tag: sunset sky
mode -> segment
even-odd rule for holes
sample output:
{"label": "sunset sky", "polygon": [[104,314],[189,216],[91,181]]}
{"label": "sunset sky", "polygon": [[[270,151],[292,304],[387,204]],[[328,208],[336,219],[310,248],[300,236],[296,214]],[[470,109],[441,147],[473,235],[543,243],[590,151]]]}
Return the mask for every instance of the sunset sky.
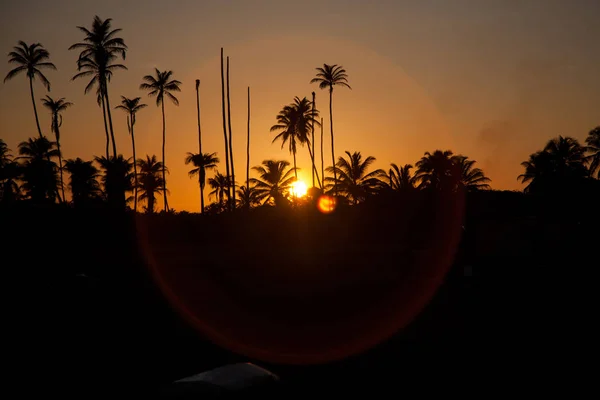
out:
{"label": "sunset sky", "polygon": [[[252,91],[251,166],[270,158],[292,160],[286,148],[270,143],[274,135],[268,131],[278,111],[296,96],[310,98],[313,89],[317,94],[317,106],[325,120],[325,161],[331,165],[327,92],[308,82],[323,63],[344,65],[352,90],[341,88],[334,90],[334,121],[337,157],[347,150],[377,157],[376,167],[388,169],[389,162],[414,164],[426,151],[451,149],[478,161],[496,189],[522,189],[516,178],[522,171],[519,164],[553,137],[564,134],[583,140],[591,129],[600,124],[600,2],[596,0],[560,1],[461,0],[385,1],[330,0],[312,1],[222,0],[118,1],[19,0],[0,3],[0,48],[5,55],[0,67],[2,79],[11,68],[5,56],[19,40],[43,43],[59,70],[45,73],[52,84],[51,97],[63,97],[76,104],[64,113],[61,140],[64,157],[89,159],[104,154],[105,140],[102,115],[94,94],[84,95],[85,80],[73,81],[78,53],[67,48],[83,38],[76,25],[90,27],[94,16],[112,19],[129,48],[125,62],[129,70],[115,73],[108,89],[113,108],[122,96],[140,97],[150,106],[138,113],[136,128],[137,157],[161,153],[161,114],[153,99],[138,89],[142,76],[153,73],[153,68],[168,69],[183,83],[179,107],[166,102],[169,205],[176,210],[199,211],[198,181],[188,178],[185,153],[198,151],[195,88],[195,79],[201,79],[203,151],[219,153],[225,172],[220,90],[220,47],[231,58],[232,122],[237,182],[245,180],[247,86]],[[0,86],[0,135],[14,152],[20,142],[37,135],[26,75],[21,75]],[[130,158],[132,152],[123,111],[114,110],[113,119],[119,152]],[[48,94],[38,80],[34,87],[43,133],[50,135],[50,117],[38,100]],[[298,161],[304,181],[311,182],[308,150],[300,147]]]}

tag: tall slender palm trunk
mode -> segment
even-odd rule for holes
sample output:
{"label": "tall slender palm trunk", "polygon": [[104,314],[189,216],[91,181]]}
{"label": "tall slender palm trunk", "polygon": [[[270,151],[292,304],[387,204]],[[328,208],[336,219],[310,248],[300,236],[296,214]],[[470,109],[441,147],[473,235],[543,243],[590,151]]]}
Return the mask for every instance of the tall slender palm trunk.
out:
{"label": "tall slender palm trunk", "polygon": [[[223,126],[224,140],[225,149],[226,167],[226,177],[229,182],[230,177],[229,166],[229,149],[228,145],[227,124],[225,102],[225,86],[224,69],[223,48],[221,48],[221,81],[222,113]],[[227,189],[228,196],[230,193],[230,184]]]}
{"label": "tall slender palm trunk", "polygon": [[66,201],[65,193],[64,188],[63,169],[62,156],[62,152],[60,144],[60,135],[58,129],[58,125],[57,123],[55,128],[56,136],[56,140],[59,159],[60,182],[61,187],[62,199],[59,198],[59,201]]}
{"label": "tall slender palm trunk", "polygon": [[334,131],[333,127],[332,108],[332,99],[333,87],[330,87],[329,95],[330,99],[330,104],[329,108],[330,120],[331,143],[332,163],[332,167],[334,175],[334,182],[333,193],[335,197],[337,194],[337,175],[335,165],[334,141]]}
{"label": "tall slender palm trunk", "polygon": [[311,160],[312,165],[313,177],[313,188],[314,186],[314,178],[316,178],[317,182],[317,183],[321,188],[321,181],[319,177],[318,172],[316,169],[316,165],[313,151],[311,151],[311,145],[307,146]]}
{"label": "tall slender palm trunk", "polygon": [[164,211],[168,211],[169,209],[167,201],[166,177],[166,163],[165,158],[166,136],[166,122],[164,104],[164,98],[161,103],[162,113],[163,134],[162,149],[162,165],[163,187],[163,191]]}
{"label": "tall slender palm trunk", "polygon": [[106,112],[108,116],[111,140],[112,140],[112,145],[113,155],[116,159],[117,155],[117,151],[114,133],[111,112],[109,98],[108,93],[107,86],[105,83],[104,88],[104,95],[106,102]]}
{"label": "tall slender palm trunk", "polygon": [[107,160],[110,158],[109,153],[110,140],[108,126],[107,124],[106,107],[104,99],[104,96],[101,96],[101,104],[103,113],[104,129],[105,127],[106,142],[105,151]]}
{"label": "tall slender palm trunk", "polygon": [[230,86],[229,63],[229,57],[227,57],[227,111],[228,119],[229,141],[229,159],[231,166],[231,182],[230,180],[231,192],[230,205],[231,209],[235,209],[236,199],[235,181],[234,162],[234,157],[232,147],[232,135],[231,120],[230,97]]}
{"label": "tall slender palm trunk", "polygon": [[321,175],[323,179],[323,187],[324,185],[325,178],[324,169],[324,155],[323,126],[323,118],[321,118],[320,135],[320,142],[321,168]]}
{"label": "tall slender palm trunk", "polygon": [[130,132],[132,143],[132,148],[134,163],[133,161],[134,173],[134,211],[137,212],[138,192],[138,183],[137,162],[134,131],[134,124],[135,118],[134,114],[130,114]]}
{"label": "tall slender palm trunk", "polygon": [[33,86],[33,78],[30,77],[29,79],[30,93],[32,101],[33,107],[36,123],[37,128],[40,138],[44,137],[43,136],[40,125],[35,100]]}
{"label": "tall slender palm trunk", "polygon": [[[200,113],[200,96],[199,92],[200,80],[196,80],[197,104],[197,111],[198,133],[199,157],[203,160],[202,145],[201,120]],[[203,193],[204,189],[203,185],[204,177],[204,165],[200,165],[199,177],[200,195],[200,205],[201,213],[204,214],[204,197]]]}
{"label": "tall slender palm trunk", "polygon": [[314,150],[314,123],[315,101],[315,97],[316,95],[314,91],[312,93],[312,108],[311,129],[311,142],[310,146],[312,147],[311,159],[312,163],[312,187],[315,187],[315,169]]}
{"label": "tall slender palm trunk", "polygon": [[247,150],[246,175],[246,187],[248,191],[249,189],[249,181],[250,159],[250,87],[248,87],[247,94],[247,102],[248,106],[247,119]]}

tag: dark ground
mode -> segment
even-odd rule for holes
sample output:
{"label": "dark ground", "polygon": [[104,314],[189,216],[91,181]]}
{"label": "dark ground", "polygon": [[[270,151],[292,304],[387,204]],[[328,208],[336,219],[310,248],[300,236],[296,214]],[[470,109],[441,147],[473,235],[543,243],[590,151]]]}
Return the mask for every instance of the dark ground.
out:
{"label": "dark ground", "polygon": [[[202,219],[192,215],[157,215],[134,222],[132,215],[115,215],[106,211],[21,208],[1,211],[4,311],[5,361],[23,392],[56,390],[89,394],[124,385],[146,391],[174,380],[235,361],[253,361],[279,374],[294,393],[324,390],[351,393],[362,388],[380,388],[433,390],[442,386],[445,391],[477,392],[470,382],[484,376],[497,382],[526,381],[529,373],[549,366],[556,371],[566,368],[558,359],[582,348],[589,309],[595,292],[588,291],[587,271],[600,265],[597,255],[599,217],[596,201],[577,200],[566,204],[527,198],[518,193],[496,192],[468,196],[464,218],[458,218],[460,206],[420,199],[396,203],[380,202],[350,210],[341,210],[331,218],[314,214],[283,216],[272,210],[261,210],[249,216],[218,216]],[[360,305],[389,289],[384,283],[413,276],[433,260],[430,254],[452,243],[452,232],[461,232],[460,243],[455,243],[451,268],[433,299],[412,323],[384,343],[363,354],[342,361],[316,366],[293,366],[270,363],[231,353],[207,340],[172,309],[146,269],[148,249],[171,276],[171,281],[184,291],[197,273],[236,285],[237,296],[245,297],[246,317],[266,321],[273,315],[257,309],[268,300],[279,299],[293,309],[284,314],[297,316],[286,321],[287,332],[303,323],[298,316],[323,321],[316,311],[358,296]],[[218,320],[225,324],[241,319],[224,303],[197,298],[205,306],[231,318]],[[304,272],[311,266],[330,275],[320,280],[281,271]],[[569,342],[569,350],[563,350],[564,328],[579,332],[579,343]],[[335,282],[336,301],[324,297],[322,282]],[[293,334],[272,345],[278,348],[299,344]],[[248,287],[260,284],[262,297],[248,300]],[[311,252],[290,256],[309,237]],[[297,304],[307,286],[313,289],[310,303]],[[397,276],[389,266],[412,265]],[[332,329],[328,343],[345,339]],[[265,266],[271,275],[260,275],[255,265]],[[177,270],[188,275],[180,281],[173,280]],[[306,222],[303,234],[291,229]],[[362,318],[365,314],[349,312],[348,318]],[[275,282],[288,282],[283,290]],[[196,260],[196,267],[189,266],[191,257]],[[296,234],[292,244],[285,240]]]}

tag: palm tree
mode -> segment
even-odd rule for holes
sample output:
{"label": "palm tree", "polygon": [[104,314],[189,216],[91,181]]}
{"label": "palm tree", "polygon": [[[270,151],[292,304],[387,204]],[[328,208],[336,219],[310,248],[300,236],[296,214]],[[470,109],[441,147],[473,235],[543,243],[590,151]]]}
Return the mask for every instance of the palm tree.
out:
{"label": "palm tree", "polygon": [[40,70],[46,68],[56,70],[55,64],[48,61],[50,56],[48,51],[39,43],[34,43],[28,46],[24,41],[19,41],[17,46],[14,47],[12,52],[8,53],[9,63],[19,64],[17,67],[8,72],[3,82],[6,82],[22,72],[26,72],[26,75],[29,81],[30,93],[38,132],[40,139],[43,135],[40,126],[34,95],[33,82],[36,77],[40,79],[48,91],[50,91],[50,82]]}
{"label": "palm tree", "polygon": [[[136,113],[147,106],[146,104],[140,103],[141,99],[142,98],[138,97],[131,99],[121,96],[122,102],[115,108],[125,111],[127,114],[127,123],[128,131],[131,137],[132,143],[133,160],[137,160],[136,156],[136,152],[134,131],[134,127],[136,120]],[[134,170],[134,211],[137,212],[138,184],[137,163],[133,164]]]}
{"label": "palm tree", "polygon": [[56,147],[56,143],[50,141],[45,137],[30,139],[19,144],[19,155],[18,160],[24,160],[22,167],[22,179],[24,183],[23,187],[28,195],[34,203],[43,203],[47,202],[54,203],[57,195],[60,182],[58,178],[58,167],[52,159],[54,157],[58,157],[58,151]]}
{"label": "palm tree", "polygon": [[458,166],[460,172],[460,176],[458,184],[458,187],[468,191],[487,190],[491,188],[488,182],[492,182],[489,178],[485,176],[484,172],[479,168],[474,168],[475,160],[469,160],[467,156],[457,155],[453,157],[453,163]]}
{"label": "palm tree", "polygon": [[437,150],[432,153],[426,152],[422,158],[416,164],[415,182],[419,182],[419,188],[425,188],[433,190],[452,191],[455,189],[460,178],[460,171],[453,161],[453,153],[449,150],[443,151]]}
{"label": "palm tree", "polygon": [[250,110],[251,112],[250,105],[251,107],[250,98],[250,87],[248,87],[247,92],[247,108],[248,106],[247,115],[247,146],[246,179],[246,186],[248,189],[249,185],[250,161],[250,117],[251,115]]}
{"label": "palm tree", "polygon": [[[306,144],[312,161],[313,173],[316,171],[313,152],[311,151],[310,136],[313,124],[321,125],[316,119],[319,115],[319,111],[315,109],[311,102],[305,97],[302,99],[295,97],[294,102],[284,107],[277,116],[277,123],[270,128],[270,132],[281,131],[275,137],[272,142],[282,140],[282,147],[289,142],[289,150],[293,157],[295,176],[297,180],[297,169],[296,160],[297,144]],[[318,173],[316,176],[320,186]]]}
{"label": "palm tree", "polygon": [[165,94],[175,105],[179,106],[179,100],[170,92],[180,92],[181,81],[171,79],[173,72],[171,71],[161,71],[155,68],[155,76],[147,75],[143,77],[144,82],[140,85],[140,89],[149,91],[148,96],[152,97],[156,97],[156,102],[157,106],[161,106],[162,116],[162,125],[163,131],[162,140],[162,152],[163,182],[164,186],[162,191],[163,193],[164,211],[168,211],[166,180],[165,154],[166,136],[166,125],[164,101]]}
{"label": "palm tree", "polygon": [[589,167],[590,175],[594,177],[594,173],[599,180],[600,178],[600,125],[589,132],[587,139],[586,137],[587,150],[590,154],[585,159],[589,162]]}
{"label": "palm tree", "polygon": [[[229,138],[228,142],[229,150],[229,160],[230,164],[231,176],[230,181],[235,184],[235,180],[234,157],[232,147],[232,138],[231,115],[230,92],[229,57],[228,55],[227,59],[226,74],[227,100],[227,108],[228,124]],[[236,191],[235,187],[231,187],[231,201],[230,208],[234,209],[236,202]]]}
{"label": "palm tree", "polygon": [[347,158],[339,157],[338,161],[334,167],[328,167],[326,172],[334,173],[334,178],[329,177],[325,179],[329,184],[329,187],[338,187],[343,196],[349,199],[352,204],[357,204],[365,200],[369,195],[373,194],[382,188],[385,184],[380,178],[386,176],[385,171],[378,169],[371,172],[367,172],[369,168],[376,160],[373,156],[366,157],[363,161],[360,151],[352,153],[346,151]]}
{"label": "palm tree", "polygon": [[146,211],[149,213],[153,213],[156,199],[155,194],[165,190],[164,184],[162,181],[161,173],[164,169],[162,163],[158,161],[155,155],[151,157],[147,155],[145,160],[141,159],[137,160],[137,163],[140,168],[139,178],[140,194],[140,200],[146,200],[147,204]]}
{"label": "palm tree", "polygon": [[224,209],[224,198],[227,197],[227,201],[229,201],[229,190],[231,186],[230,179],[226,176],[217,171],[214,177],[207,180],[209,185],[213,190],[209,194],[209,198],[217,198],[217,203],[220,212]]}
{"label": "palm tree", "polygon": [[131,159],[125,159],[121,154],[116,157],[107,158],[103,157],[96,157],[95,160],[100,166],[103,171],[101,179],[103,185],[105,198],[110,207],[120,210],[125,210],[127,201],[126,193],[132,191],[132,169],[133,167]]}
{"label": "palm tree", "polygon": [[19,199],[20,197],[20,188],[17,181],[21,173],[18,163],[13,158],[10,150],[4,141],[0,138],[0,203],[9,203]]}
{"label": "palm tree", "polygon": [[98,180],[100,175],[98,169],[94,166],[92,161],[85,161],[80,158],[70,159],[65,161],[65,168],[70,176],[69,185],[72,195],[72,202],[75,207],[80,207],[99,199],[101,194],[100,184]]}
{"label": "palm tree", "polygon": [[196,154],[188,152],[185,161],[185,165],[192,163],[195,168],[189,171],[190,178],[197,175],[200,189],[201,209],[201,213],[204,213],[204,190],[206,182],[206,170],[211,170],[216,168],[219,161],[219,159],[215,153],[206,153],[202,154],[200,153]]}
{"label": "palm tree", "polygon": [[387,175],[389,187],[395,191],[405,191],[415,189],[415,180],[410,171],[413,167],[411,164],[405,164],[404,166],[400,167],[394,163],[389,164],[391,167]]}
{"label": "palm tree", "polygon": [[85,90],[86,94],[94,85],[98,85],[100,99],[103,110],[108,118],[113,149],[113,157],[117,157],[117,153],[113,127],[111,110],[108,91],[108,84],[114,70],[119,69],[127,69],[123,64],[110,64],[116,59],[119,54],[125,60],[127,48],[122,38],[116,36],[122,29],[117,29],[111,30],[111,19],[102,20],[96,15],[93,20],[91,30],[81,26],[76,27],[85,35],[82,42],[76,43],[69,47],[69,50],[81,49],[77,63],[78,67],[78,71],[82,71],[74,76],[73,79],[81,77],[92,77]]}
{"label": "palm tree", "polygon": [[296,180],[294,176],[290,176],[295,173],[295,167],[289,168],[289,162],[282,160],[264,160],[261,165],[251,168],[259,174],[259,178],[251,178],[250,183],[255,185],[256,197],[258,201],[264,204],[274,201],[275,205],[280,205],[285,198],[285,194],[290,192],[292,183]]}
{"label": "palm tree", "polygon": [[63,173],[62,154],[60,144],[60,133],[59,129],[62,125],[62,117],[61,112],[74,104],[66,101],[64,97],[57,100],[52,99],[50,96],[46,96],[42,101],[43,105],[49,109],[51,114],[51,130],[55,135],[56,142],[59,160],[60,183],[62,194],[62,199],[65,200]]}
{"label": "palm tree", "polygon": [[[225,87],[224,64],[224,59],[223,48],[221,48],[221,87],[222,119],[224,139],[225,152],[226,170],[226,177],[228,181],[230,177],[230,169],[229,151],[227,129],[227,121],[225,99]],[[230,188],[228,188],[228,200],[229,198]]]}
{"label": "palm tree", "polygon": [[[318,83],[320,89],[329,89],[329,100],[330,122],[331,141],[332,159],[332,164],[335,164],[334,135],[332,109],[332,98],[334,86],[337,85],[351,89],[348,83],[348,77],[344,68],[335,64],[332,65],[324,64],[323,67],[316,67],[317,72],[316,77],[311,80],[310,83]],[[336,184],[337,180],[335,167],[334,170],[334,195],[338,194]]]}
{"label": "palm tree", "polygon": [[237,207],[245,209],[250,209],[260,204],[260,200],[259,200],[257,192],[253,186],[249,187],[242,185],[237,191],[238,198],[237,201]]}
{"label": "palm tree", "polygon": [[530,155],[530,159],[521,164],[525,169],[525,174],[519,175],[518,179],[523,183],[530,183],[524,190],[527,192],[536,192],[550,190],[563,191],[573,185],[588,177],[590,173],[585,164],[585,148],[574,138],[560,136],[549,141],[546,145],[543,150]]}

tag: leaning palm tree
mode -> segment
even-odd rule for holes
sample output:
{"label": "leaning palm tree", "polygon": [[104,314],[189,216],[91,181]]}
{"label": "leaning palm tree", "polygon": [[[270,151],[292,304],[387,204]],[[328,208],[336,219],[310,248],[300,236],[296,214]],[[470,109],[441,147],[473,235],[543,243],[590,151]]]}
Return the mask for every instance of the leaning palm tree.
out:
{"label": "leaning palm tree", "polygon": [[69,47],[69,50],[81,50],[79,56],[77,63],[79,73],[72,78],[74,79],[85,76],[93,78],[85,88],[86,93],[97,83],[99,87],[99,94],[103,111],[108,118],[110,130],[110,134],[113,146],[113,157],[117,157],[117,153],[113,127],[111,110],[108,91],[108,83],[114,70],[119,69],[127,69],[124,65],[118,64],[110,64],[120,55],[124,61],[126,55],[127,47],[122,38],[116,36],[122,29],[111,29],[111,18],[103,20],[95,15],[92,25],[91,30],[81,26],[76,26],[85,35],[82,42],[76,43]]}
{"label": "leaning palm tree", "polygon": [[81,207],[99,199],[101,195],[101,191],[100,184],[98,180],[100,176],[98,169],[94,166],[92,161],[85,161],[80,158],[70,159],[65,161],[65,170],[70,174],[69,182],[69,186],[72,196],[72,202],[74,207]]}
{"label": "leaning palm tree", "polygon": [[211,153],[197,154],[188,152],[185,161],[185,165],[192,163],[195,168],[189,171],[190,178],[197,175],[200,189],[201,213],[204,213],[204,190],[206,183],[206,170],[211,170],[216,168],[220,160],[215,153]]}
{"label": "leaning palm tree", "polygon": [[[335,64],[332,65],[324,64],[323,67],[316,68],[317,72],[316,77],[311,80],[310,83],[318,83],[320,89],[329,89],[329,103],[330,125],[331,140],[332,160],[332,164],[335,164],[334,135],[332,109],[332,98],[334,86],[337,85],[351,89],[348,83],[348,77],[344,68]],[[334,196],[338,190],[335,183],[336,181],[337,183],[335,167],[334,170]]]}
{"label": "leaning palm tree", "polygon": [[56,143],[58,152],[60,176],[60,182],[62,194],[62,199],[65,200],[62,155],[60,144],[60,133],[59,129],[62,125],[62,117],[61,112],[74,104],[66,101],[64,97],[57,100],[52,99],[50,96],[46,96],[42,101],[43,105],[50,110],[51,116],[51,130],[55,135]]}
{"label": "leaning palm tree", "polygon": [[165,96],[169,98],[175,105],[179,105],[179,100],[170,92],[177,92],[181,91],[180,87],[181,83],[180,81],[171,79],[173,72],[171,71],[161,71],[155,68],[155,76],[147,75],[142,78],[144,82],[140,85],[140,89],[149,91],[148,96],[152,97],[156,97],[156,102],[157,106],[161,106],[162,116],[162,154],[163,182],[164,186],[162,191],[163,193],[164,211],[168,211],[166,180],[165,153],[166,137],[166,125],[164,99]]}
{"label": "leaning palm tree", "polygon": [[9,63],[18,64],[17,67],[8,72],[3,82],[6,82],[22,72],[25,72],[29,82],[30,93],[38,132],[40,139],[43,135],[40,126],[34,95],[33,82],[37,76],[40,79],[48,91],[50,91],[50,83],[40,69],[48,68],[56,70],[55,64],[48,61],[50,56],[48,51],[39,43],[35,43],[28,45],[22,41],[18,41],[19,45],[14,47],[12,52],[8,53]]}
{"label": "leaning palm tree", "polygon": [[600,125],[589,132],[587,139],[586,137],[587,150],[590,154],[585,158],[589,163],[589,167],[590,175],[594,177],[594,173],[599,180],[600,178]]}
{"label": "leaning palm tree", "polygon": [[370,166],[376,161],[375,157],[369,156],[363,160],[361,153],[357,152],[352,153],[346,151],[347,158],[339,157],[338,161],[334,167],[328,167],[326,172],[334,173],[334,178],[329,177],[325,179],[329,184],[329,188],[337,187],[340,193],[345,197],[353,204],[357,204],[363,201],[370,195],[374,194],[385,186],[385,182],[380,179],[386,176],[386,172],[380,169],[368,172]]}
{"label": "leaning palm tree", "polygon": [[458,187],[469,191],[486,190],[490,189],[489,183],[491,181],[480,168],[475,168],[474,165],[477,161],[473,160],[469,160],[468,157],[461,155],[457,155],[453,157],[453,163],[459,168],[460,176],[458,183]]}
{"label": "leaning palm tree", "polygon": [[[310,136],[312,128],[315,123],[318,127],[321,123],[316,120],[320,112],[315,109],[311,102],[305,97],[302,99],[295,97],[294,102],[284,107],[277,116],[277,123],[270,128],[270,132],[277,131],[281,131],[275,137],[272,142],[282,140],[282,147],[289,142],[289,150],[293,157],[295,171],[297,171],[296,156],[298,144],[303,145],[307,144],[308,151],[311,158],[313,175],[316,171],[314,159],[314,155],[311,149],[311,141]],[[315,175],[320,186],[320,180],[318,174]],[[297,180],[297,172],[294,173]]]}
{"label": "leaning palm tree", "polygon": [[[136,156],[136,152],[134,131],[134,127],[136,120],[136,113],[147,106],[146,104],[140,103],[141,99],[142,98],[138,97],[131,99],[121,96],[122,102],[115,108],[125,111],[127,114],[127,123],[128,131],[131,137],[132,143],[133,160],[137,160]],[[138,189],[138,184],[137,163],[134,163],[134,211],[137,211]]]}
{"label": "leaning palm tree", "polygon": [[147,155],[145,160],[141,159],[137,160],[137,163],[140,168],[139,178],[140,194],[140,200],[147,200],[146,213],[153,213],[156,199],[155,194],[165,190],[162,180],[161,171],[164,170],[162,163],[158,161],[155,155],[151,157]]}
{"label": "leaning palm tree", "polygon": [[388,184],[391,189],[395,191],[401,191],[399,192],[415,189],[415,180],[410,171],[414,167],[410,164],[405,164],[404,166],[400,167],[394,163],[389,164],[391,167],[387,175],[388,180]]}
{"label": "leaning palm tree", "polygon": [[292,175],[295,171],[294,167],[288,169],[289,165],[289,161],[279,160],[265,160],[261,165],[251,168],[259,174],[259,178],[254,178],[250,179],[250,183],[255,185],[256,197],[258,201],[264,204],[274,202],[275,205],[281,205],[285,199],[286,193],[289,193],[292,183],[297,179]]}

